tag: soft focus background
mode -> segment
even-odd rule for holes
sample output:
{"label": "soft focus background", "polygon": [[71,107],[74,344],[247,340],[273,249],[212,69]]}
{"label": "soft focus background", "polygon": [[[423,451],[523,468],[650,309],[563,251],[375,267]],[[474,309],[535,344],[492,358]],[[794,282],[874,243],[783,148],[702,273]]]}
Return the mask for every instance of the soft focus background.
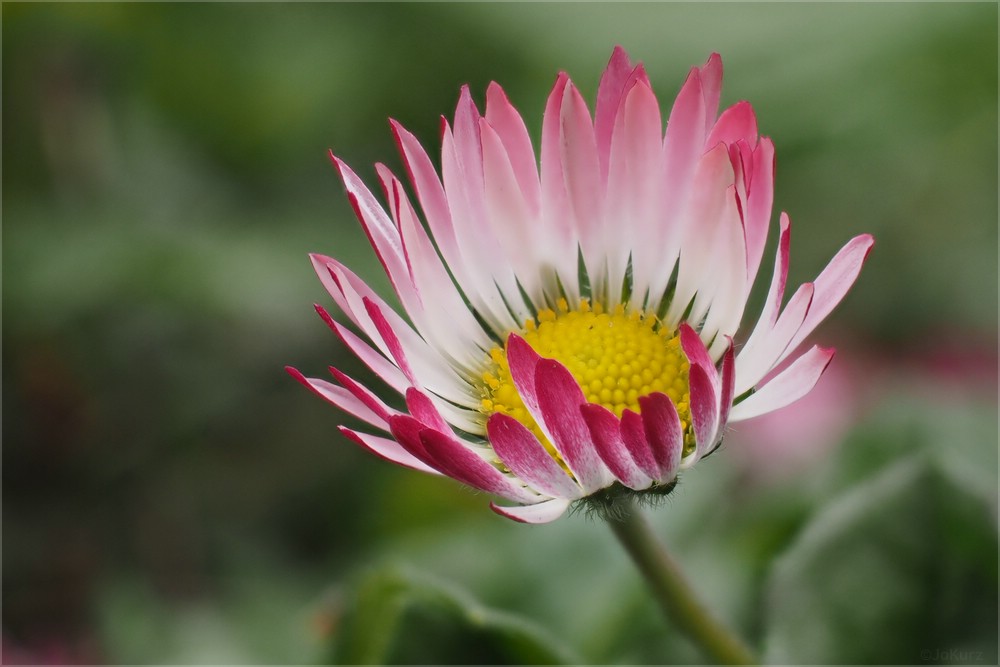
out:
{"label": "soft focus background", "polygon": [[770,660],[780,662],[996,663],[997,647],[997,6],[993,4],[641,4],[301,4],[2,4],[3,219],[3,660],[7,663],[144,663],[509,662],[690,663],[703,659],[665,623],[605,526],[576,514],[544,528],[516,525],[488,512],[486,498],[368,456],[334,431],[344,418],[284,375],[286,363],[320,377],[329,363],[368,378],[311,310],[314,301],[333,307],[306,260],[310,250],[335,255],[388,295],[388,287],[324,152],[330,146],[374,185],[375,160],[402,172],[386,119],[396,117],[436,153],[438,116],[451,114],[464,82],[480,103],[491,78],[502,83],[537,141],[545,98],[558,70],[566,69],[590,101],[615,43],[644,63],[666,109],[690,68],[719,50],[726,67],[723,105],[749,98],[778,152],[776,208],[794,221],[792,279],[806,281],[855,233],[874,232],[878,245],[855,290],[815,338],[841,351],[814,394],[785,413],[734,428],[722,452],[697,467],[652,518],[707,600]]}

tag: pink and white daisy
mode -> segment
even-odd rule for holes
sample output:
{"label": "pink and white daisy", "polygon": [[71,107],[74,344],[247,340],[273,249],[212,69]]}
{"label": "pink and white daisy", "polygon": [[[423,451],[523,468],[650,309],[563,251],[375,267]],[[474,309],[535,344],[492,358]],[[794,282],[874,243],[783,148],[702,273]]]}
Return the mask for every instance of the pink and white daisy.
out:
{"label": "pink and white daisy", "polygon": [[335,383],[288,371],[324,399],[383,433],[376,435],[340,426],[346,437],[393,463],[454,479],[514,504],[490,504],[496,512],[521,522],[553,521],[576,500],[617,490],[664,493],[679,474],[718,447],[728,424],[782,408],[809,392],[832,359],[833,349],[812,346],[771,376],[842,299],[856,279],[874,240],[867,234],[851,239],[816,279],[784,299],[789,260],[790,222],[783,213],[766,306],[737,353],[733,342],[762,259],[772,212],[774,160],[773,142],[759,135],[751,104],[742,101],[718,114],[723,64],[716,53],[689,73],[664,126],[660,109],[642,65],[633,66],[619,46],[601,77],[594,116],[566,74],[560,73],[545,106],[539,162],[521,117],[495,82],[487,88],[484,116],[464,86],[452,124],[443,118],[440,173],[412,133],[390,122],[423,215],[413,207],[401,181],[383,165],[377,164],[386,209],[346,164],[331,154],[353,206],[395,290],[405,318],[335,258],[314,254],[311,261],[324,285],[361,336],[315,307],[344,344],[405,400],[405,411],[390,407],[371,390],[332,367]]}

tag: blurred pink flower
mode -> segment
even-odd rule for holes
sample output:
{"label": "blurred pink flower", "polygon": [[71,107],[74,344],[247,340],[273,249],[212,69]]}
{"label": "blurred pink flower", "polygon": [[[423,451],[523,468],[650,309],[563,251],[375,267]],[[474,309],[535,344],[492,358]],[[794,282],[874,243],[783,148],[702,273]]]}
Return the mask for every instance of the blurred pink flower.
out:
{"label": "blurred pink flower", "polygon": [[778,483],[795,475],[824,459],[833,448],[842,441],[854,423],[871,388],[864,386],[858,368],[850,363],[831,366],[814,389],[792,406],[787,406],[739,424],[727,435],[727,452],[738,460],[742,468],[754,478],[765,483]]}
{"label": "blurred pink flower", "polygon": [[338,369],[330,369],[338,384],[290,373],[329,402],[389,435],[385,437],[340,427],[345,436],[392,462],[451,478],[518,504],[493,509],[518,521],[545,522],[559,517],[573,501],[604,491],[668,492],[679,473],[718,447],[728,424],[764,414],[798,400],[815,385],[834,352],[814,345],[764,383],[766,374],[787,358],[842,299],[854,282],[874,241],[868,234],[851,239],[813,283],[802,284],[783,307],[789,256],[790,222],[783,213],[767,304],[737,356],[732,345],[763,256],[772,211],[774,156],[772,141],[760,136],[750,103],[740,102],[718,114],[723,65],[718,54],[690,72],[670,112],[664,136],[660,109],[642,65],[633,66],[624,50],[616,48],[600,81],[594,117],[566,73],[558,76],[545,108],[539,166],[526,127],[498,84],[488,86],[484,117],[463,87],[453,125],[442,119],[441,175],[414,136],[392,121],[393,130],[429,230],[428,234],[399,181],[383,164],[376,165],[389,214],[348,166],[333,156],[351,201],[408,317],[408,323],[345,266],[331,257],[312,255],[315,270],[339,307],[374,346],[316,308],[343,343],[406,400],[406,412],[395,410]]}

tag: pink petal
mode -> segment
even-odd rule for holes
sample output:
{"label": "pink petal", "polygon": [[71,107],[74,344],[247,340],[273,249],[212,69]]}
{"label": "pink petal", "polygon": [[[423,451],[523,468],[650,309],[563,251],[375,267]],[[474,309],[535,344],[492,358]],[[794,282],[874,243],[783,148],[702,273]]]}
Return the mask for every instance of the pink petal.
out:
{"label": "pink petal", "polygon": [[[455,135],[444,122],[442,145],[442,175],[449,202],[454,218],[454,229],[462,261],[467,270],[462,278],[456,277],[472,303],[495,332],[516,329],[529,314],[516,290],[511,264],[502,249],[488,222],[483,190],[481,146],[477,121],[474,149],[461,147]],[[508,304],[504,299],[505,293],[516,296]],[[473,166],[462,160],[478,159]],[[518,319],[511,317],[510,309],[514,309]],[[472,142],[473,138],[467,135],[465,142]]]}
{"label": "pink petal", "polygon": [[815,293],[807,315],[801,327],[789,345],[789,353],[797,347],[830,313],[842,300],[857,278],[874,244],[874,238],[869,234],[864,234],[854,238],[843,247],[814,281]]}
{"label": "pink petal", "polygon": [[647,439],[659,472],[656,479],[661,483],[670,481],[675,475],[680,462],[683,450],[683,433],[677,409],[673,402],[666,394],[655,392],[654,393],[638,398],[641,410],[640,414]]}
{"label": "pink petal", "polygon": [[740,140],[745,140],[751,145],[755,145],[757,141],[757,124],[755,114],[749,102],[741,101],[724,111],[715,124],[705,144],[706,149],[713,148],[717,143],[734,144]]}
{"label": "pink petal", "polygon": [[538,256],[535,251],[543,241],[535,233],[539,227],[538,220],[532,216],[522,195],[506,151],[499,136],[486,120],[482,118],[480,130],[482,140],[483,168],[486,184],[485,205],[492,230],[508,258],[524,289],[531,297],[540,300],[542,296],[539,283]]}
{"label": "pink petal", "polygon": [[626,94],[638,80],[649,86],[649,80],[641,64],[633,68],[623,47],[616,46],[607,67],[602,75],[598,89],[594,123],[596,141],[601,170],[600,175],[601,183],[607,183],[609,175],[610,157],[613,131]]}
{"label": "pink petal", "polygon": [[590,432],[597,453],[613,474],[621,483],[630,488],[640,490],[648,488],[652,482],[651,478],[642,472],[632,458],[621,434],[620,423],[613,413],[600,405],[588,403],[581,406],[581,413]]}
{"label": "pink petal", "polygon": [[606,182],[608,174],[608,162],[610,155],[611,139],[616,117],[621,100],[625,82],[632,70],[632,66],[625,50],[620,46],[616,46],[606,68],[602,74],[598,88],[594,122],[596,142],[601,164],[601,181]]}
{"label": "pink petal", "polygon": [[481,361],[483,350],[489,349],[491,342],[466,305],[439,257],[403,190],[402,184],[392,176],[389,183],[393,211],[400,231],[405,258],[423,310],[427,313],[426,326],[434,332],[434,340],[442,342],[438,347],[440,352],[469,367]]}
{"label": "pink petal", "polygon": [[581,388],[567,369],[556,360],[542,358],[537,364],[535,372],[535,387],[540,417],[552,439],[552,443],[587,494],[610,484],[610,473],[601,461],[593,445],[589,430],[580,413],[580,407],[587,402]]}
{"label": "pink petal", "polygon": [[747,252],[748,288],[752,285],[757,275],[765,247],[772,211],[773,202],[775,163],[773,142],[768,138],[763,136],[752,154],[752,167],[744,219],[744,228]]}
{"label": "pink petal", "polygon": [[538,524],[551,522],[561,516],[569,506],[570,500],[556,498],[532,505],[509,507],[501,506],[491,503],[490,507],[498,514],[522,523]]}
{"label": "pink petal", "polygon": [[650,447],[642,420],[639,414],[629,409],[625,409],[620,420],[620,429],[623,442],[637,467],[651,479],[659,479],[660,471]]}
{"label": "pink petal", "polygon": [[538,496],[515,484],[496,468],[453,437],[439,431],[425,428],[420,431],[419,435],[424,446],[438,464],[439,469],[445,471],[448,475],[473,487],[514,501],[528,503],[538,500]]}
{"label": "pink petal", "polygon": [[541,199],[537,160],[528,132],[521,116],[511,104],[501,87],[494,82],[487,88],[486,119],[496,131],[501,140],[509,158],[522,195],[532,216],[538,215],[541,211],[540,204]]}
{"label": "pink petal", "polygon": [[548,98],[543,119],[540,174],[542,219],[544,223],[539,231],[540,236],[546,239],[545,247],[561,249],[552,260],[553,269],[567,293],[552,296],[564,296],[572,303],[579,297],[577,281],[577,259],[576,250],[578,242],[574,221],[567,213],[570,209],[569,200],[566,190],[561,157],[561,111],[568,78],[565,73],[560,73]]}
{"label": "pink petal", "polygon": [[455,235],[449,205],[443,186],[431,161],[415,137],[395,121],[389,120],[402,158],[436,243],[445,261],[452,269],[461,284],[465,274],[457,241]]}
{"label": "pink petal", "polygon": [[702,287],[706,287],[713,291],[718,278],[714,272],[705,272],[705,266],[712,266],[717,271],[729,273],[738,270],[745,275],[745,266],[736,267],[714,261],[713,251],[717,246],[718,228],[731,221],[728,214],[734,212],[733,170],[727,148],[721,144],[706,152],[697,162],[697,166],[689,185],[689,202],[683,218],[685,226],[682,233],[683,247],[680,256],[675,296],[667,316],[669,321],[677,322],[690,301]]}
{"label": "pink petal", "polygon": [[510,468],[513,473],[544,494],[561,498],[574,499],[583,496],[581,488],[559,465],[545,449],[531,431],[513,417],[499,413],[494,413],[487,422],[488,438],[494,450],[502,462]]}
{"label": "pink petal", "polygon": [[[621,285],[629,257],[632,256],[633,286],[636,294],[644,294],[654,272],[653,267],[673,260],[664,256],[661,241],[663,234],[661,190],[662,126],[658,102],[647,84],[641,81],[635,83],[627,93],[620,108],[612,137],[607,210],[615,213],[617,231],[606,238],[610,285]],[[612,292],[612,299],[618,299],[618,294]]]}
{"label": "pink petal", "polygon": [[721,57],[718,53],[712,53],[707,61],[699,70],[703,93],[705,114],[705,133],[707,134],[715,121],[721,96],[721,89],[723,74],[723,67]]}
{"label": "pink petal", "polygon": [[697,164],[703,152],[707,133],[705,99],[702,89],[701,74],[697,68],[692,68],[671,110],[666,127],[664,143],[664,196],[666,205],[676,209],[684,200]]}
{"label": "pink petal", "polygon": [[834,356],[835,349],[815,346],[798,358],[785,369],[767,382],[752,395],[734,407],[729,417],[731,423],[753,418],[784,407],[804,396],[814,387]]}
{"label": "pink petal", "polygon": [[366,233],[368,239],[405,308],[409,311],[416,305],[415,292],[405,260],[398,230],[368,189],[352,170],[331,152],[329,156],[343,181],[353,208]]}
{"label": "pink petal", "polygon": [[600,174],[596,143],[590,114],[586,104],[578,90],[572,83],[568,83],[564,92],[564,98],[561,110],[560,156],[562,160],[562,170],[584,257],[593,276],[597,271],[602,253],[601,244],[604,230],[601,226],[603,189],[600,183]]}
{"label": "pink petal", "polygon": [[396,464],[420,471],[441,476],[441,472],[429,466],[411,454],[396,441],[359,432],[342,426],[337,427],[343,435],[379,457]]}
{"label": "pink petal", "polygon": [[755,385],[789,353],[793,351],[789,346],[790,342],[800,329],[807,314],[814,297],[814,287],[812,283],[806,283],[799,288],[789,301],[774,326],[770,328],[754,329],[740,354],[737,392],[741,394]]}

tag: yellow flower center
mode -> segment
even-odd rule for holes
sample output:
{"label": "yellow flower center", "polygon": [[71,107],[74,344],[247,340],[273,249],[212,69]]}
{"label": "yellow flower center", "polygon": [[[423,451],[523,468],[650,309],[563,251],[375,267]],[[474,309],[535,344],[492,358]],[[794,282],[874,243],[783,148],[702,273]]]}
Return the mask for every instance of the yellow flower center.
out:
{"label": "yellow flower center", "polygon": [[[540,311],[535,319],[528,319],[520,335],[541,357],[555,359],[568,369],[580,386],[589,402],[604,406],[620,418],[626,408],[640,412],[638,398],[657,391],[667,394],[676,405],[685,433],[690,423],[688,372],[689,363],[681,348],[677,333],[663,326],[653,313],[634,310],[618,305],[610,312],[605,312],[601,304],[582,299],[577,309],[570,310],[566,301],[560,298],[557,310],[548,309]],[[481,411],[488,416],[497,412],[509,414],[534,432],[552,452],[551,447],[523,403],[511,378],[505,350],[496,346],[490,353],[486,371],[482,375],[482,392]]]}

